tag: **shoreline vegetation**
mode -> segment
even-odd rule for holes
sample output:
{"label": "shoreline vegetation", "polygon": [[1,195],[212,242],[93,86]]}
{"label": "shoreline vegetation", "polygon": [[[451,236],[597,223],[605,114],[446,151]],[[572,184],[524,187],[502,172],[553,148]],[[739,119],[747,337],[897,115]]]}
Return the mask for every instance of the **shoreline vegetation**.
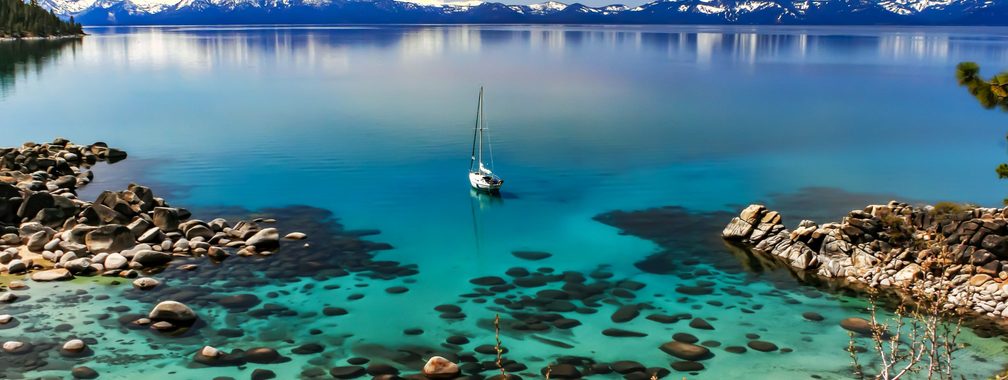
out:
{"label": "shoreline vegetation", "polygon": [[63,20],[50,10],[47,10],[39,5],[36,0],[26,3],[20,0],[0,0],[0,41],[5,40],[50,38],[79,38],[85,35],[81,24],[76,22],[72,16],[67,20]]}

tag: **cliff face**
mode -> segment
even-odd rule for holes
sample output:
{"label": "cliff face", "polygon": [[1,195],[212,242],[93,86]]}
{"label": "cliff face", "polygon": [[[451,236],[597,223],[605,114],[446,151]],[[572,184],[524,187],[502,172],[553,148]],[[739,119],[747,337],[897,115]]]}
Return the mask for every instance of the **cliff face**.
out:
{"label": "cliff face", "polygon": [[1008,318],[1008,208],[965,208],[951,205],[918,207],[891,201],[888,205],[871,205],[862,210],[853,210],[838,223],[817,224],[809,220],[801,221],[793,231],[784,227],[780,214],[761,205],[749,205],[726,226],[722,233],[724,239],[759,254],[770,256],[798,270],[825,278],[842,279],[872,288],[895,288],[915,294],[940,294],[947,307],[966,307],[989,317]]}

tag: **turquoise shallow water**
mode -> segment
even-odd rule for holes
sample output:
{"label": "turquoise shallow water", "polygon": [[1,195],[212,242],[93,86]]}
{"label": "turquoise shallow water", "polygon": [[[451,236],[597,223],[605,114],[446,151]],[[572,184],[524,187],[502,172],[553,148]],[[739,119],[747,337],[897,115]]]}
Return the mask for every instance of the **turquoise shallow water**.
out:
{"label": "turquoise shallow water", "polygon": [[[136,372],[199,380],[219,375],[247,378],[254,368],[269,368],[283,378],[296,378],[307,368],[330,368],[358,355],[416,372],[418,358],[394,360],[396,349],[466,351],[493,340],[488,320],[505,308],[462,296],[473,291],[472,277],[504,275],[510,267],[589,273],[598,270],[646,284],[631,301],[611,296],[610,301],[645,303],[664,314],[688,313],[711,321],[715,331],[693,330],[685,321],[664,325],[640,317],[619,325],[609,319],[618,306],[602,301],[594,314],[569,313],[581,326],[532,334],[506,329],[503,338],[512,358],[528,365],[527,378],[560,355],[587,356],[599,361],[635,360],[651,367],[667,367],[672,358],[656,348],[680,331],[722,343],[701,373],[672,375],[694,378],[846,378],[846,334],[836,322],[864,312],[864,301],[803,286],[781,271],[750,272],[715,239],[695,239],[718,231],[689,218],[681,235],[671,234],[684,261],[672,274],[645,273],[633,264],[664,248],[592,219],[605,212],[678,204],[695,213],[730,210],[756,200],[781,206],[790,225],[807,216],[822,220],[869,202],[956,200],[997,206],[1006,193],[992,169],[1005,158],[1004,114],[982,110],[954,81],[954,64],[969,59],[992,71],[1008,59],[1008,29],[453,26],[435,27],[199,27],[92,29],[82,42],[64,45],[4,66],[0,108],[3,146],[63,136],[82,142],[101,140],[130,151],[130,160],[100,170],[88,193],[132,179],[148,182],[172,201],[208,216],[221,205],[255,209],[304,204],[332,212],[346,228],[381,230],[367,239],[393,245],[375,257],[417,267],[418,274],[387,280],[369,279],[358,273],[347,277],[278,279],[255,268],[237,274],[268,279],[249,286],[225,286],[231,272],[201,264],[211,296],[252,292],[297,314],[257,318],[209,303],[196,308],[208,325],[189,337],[168,339],[143,331],[120,329],[118,315],[148,311],[155,300],[133,297],[125,285],[32,284],[31,298],[20,303],[21,326],[0,331],[0,337],[60,341],[70,336],[96,337],[95,357],[79,360],[110,378],[129,378]],[[465,170],[478,85],[484,85],[497,170],[508,181],[502,199],[475,198],[466,187]],[[199,368],[191,364],[192,353],[207,343],[226,349],[271,346],[293,359],[289,362],[240,368]],[[967,331],[960,366],[971,379],[1002,369],[1008,345],[999,338],[980,338]],[[722,347],[745,344],[749,332],[794,352],[729,354]],[[45,299],[53,286],[57,292],[84,290],[110,299]],[[68,362],[50,357],[48,366],[22,376],[66,375]],[[156,297],[168,297],[194,279],[165,272],[166,288]],[[467,318],[446,321],[432,307],[447,303],[460,304]],[[713,281],[714,293],[684,298],[675,288]],[[290,349],[309,341],[325,344],[323,355],[290,355]],[[539,262],[522,261],[509,254],[515,250],[547,251],[554,256]],[[612,338],[599,333],[610,326],[649,334],[641,338]],[[350,314],[333,318],[318,315],[323,305],[345,307]],[[289,228],[327,234],[305,218],[297,218]],[[471,342],[459,348],[440,345],[450,335],[467,335]],[[827,320],[816,324],[801,318],[802,311],[819,311]],[[221,337],[215,332],[228,327],[245,330],[243,337]],[[272,212],[282,220],[305,215],[299,209]],[[536,339],[533,335],[575,346],[565,349]],[[389,295],[384,289],[402,284],[409,292]],[[424,328],[422,336],[404,336],[404,328]],[[532,295],[549,286],[508,292]],[[70,331],[53,332],[62,323],[73,325]]]}

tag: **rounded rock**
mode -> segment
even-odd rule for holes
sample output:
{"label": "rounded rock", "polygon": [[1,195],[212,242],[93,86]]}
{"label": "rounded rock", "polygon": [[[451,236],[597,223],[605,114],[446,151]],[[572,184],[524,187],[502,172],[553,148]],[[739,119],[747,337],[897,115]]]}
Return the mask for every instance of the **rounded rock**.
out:
{"label": "rounded rock", "polygon": [[711,355],[710,350],[705,347],[689,343],[674,341],[663,344],[660,348],[663,352],[681,359],[692,361],[707,359]]}
{"label": "rounded rock", "polygon": [[133,281],[132,284],[135,288],[142,290],[149,290],[154,288],[160,285],[160,281],[153,278],[147,277],[142,277]]}
{"label": "rounded rock", "polygon": [[460,371],[458,365],[441,356],[433,356],[425,364],[422,371],[425,376],[429,378],[436,379],[454,378],[457,377]]}

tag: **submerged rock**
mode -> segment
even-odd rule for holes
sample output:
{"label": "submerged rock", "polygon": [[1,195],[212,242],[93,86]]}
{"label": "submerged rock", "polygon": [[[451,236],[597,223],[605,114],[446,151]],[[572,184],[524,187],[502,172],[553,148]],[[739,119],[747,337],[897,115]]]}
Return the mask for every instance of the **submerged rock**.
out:
{"label": "submerged rock", "polygon": [[708,359],[712,354],[709,349],[705,347],[689,343],[674,341],[663,344],[660,348],[661,350],[670,355],[683,359],[692,361]]}
{"label": "submerged rock", "polygon": [[71,372],[72,376],[77,379],[94,379],[99,377],[99,373],[93,369],[89,367],[83,366],[74,367]]}
{"label": "submerged rock", "polygon": [[871,322],[863,318],[857,317],[850,317],[844,319],[840,321],[840,326],[847,330],[860,334],[868,336],[872,334],[872,326]]}
{"label": "submerged rock", "polygon": [[339,379],[350,379],[359,377],[364,375],[366,372],[365,368],[357,365],[350,366],[340,366],[331,368],[329,373],[333,377]]}

